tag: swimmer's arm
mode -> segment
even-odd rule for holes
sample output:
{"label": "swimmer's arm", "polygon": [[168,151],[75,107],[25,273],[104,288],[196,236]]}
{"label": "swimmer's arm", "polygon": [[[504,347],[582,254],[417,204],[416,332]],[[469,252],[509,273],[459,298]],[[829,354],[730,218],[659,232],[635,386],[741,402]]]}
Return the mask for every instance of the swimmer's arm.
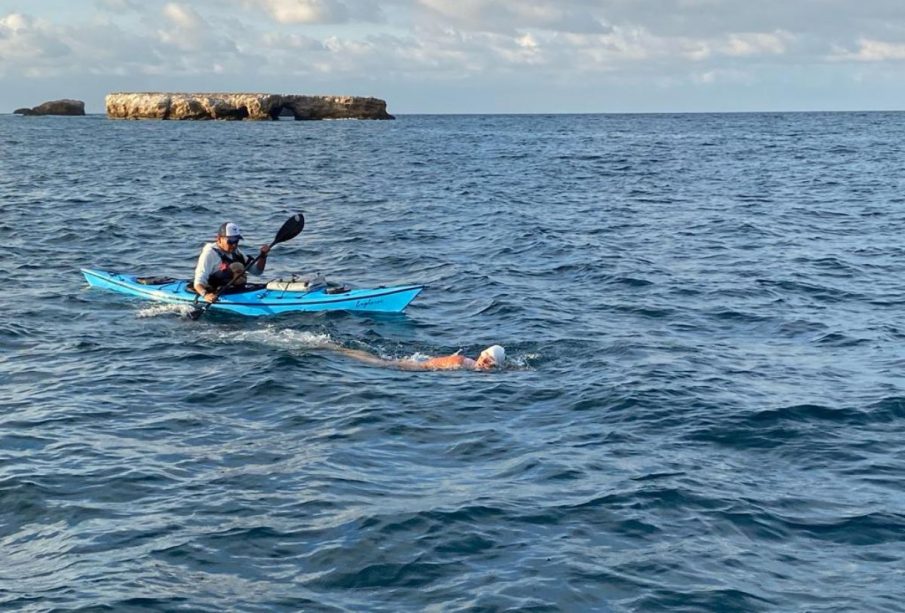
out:
{"label": "swimmer's arm", "polygon": [[424,361],[417,361],[409,359],[393,360],[384,359],[363,350],[352,349],[330,342],[321,345],[325,348],[368,364],[408,371],[424,371],[470,369],[474,368],[475,360],[456,354],[439,358],[434,358]]}
{"label": "swimmer's arm", "polygon": [[322,346],[344,355],[368,364],[383,366],[391,366],[395,365],[395,361],[386,360],[365,351],[347,348],[333,343],[326,343]]}
{"label": "swimmer's arm", "polygon": [[434,369],[422,363],[407,359],[397,360],[387,360],[366,352],[352,349],[342,348],[339,352],[347,356],[368,364],[408,371],[419,371],[434,370]]}
{"label": "swimmer's arm", "polygon": [[410,371],[421,371],[432,370],[432,368],[428,367],[425,363],[407,359],[397,360],[391,362],[387,362],[387,365],[403,370]]}

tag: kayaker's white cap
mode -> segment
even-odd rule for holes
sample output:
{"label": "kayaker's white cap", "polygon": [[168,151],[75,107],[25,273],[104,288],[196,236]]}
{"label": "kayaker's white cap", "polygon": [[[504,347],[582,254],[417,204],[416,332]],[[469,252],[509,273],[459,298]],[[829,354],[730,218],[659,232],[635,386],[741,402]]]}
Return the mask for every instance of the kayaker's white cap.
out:
{"label": "kayaker's white cap", "polygon": [[242,239],[241,231],[238,225],[233,222],[227,222],[223,223],[218,230],[218,236],[221,236],[229,238],[237,238]]}
{"label": "kayaker's white cap", "polygon": [[505,359],[505,349],[501,346],[497,345],[493,345],[482,351],[480,355],[490,357],[493,361],[495,367],[502,367]]}

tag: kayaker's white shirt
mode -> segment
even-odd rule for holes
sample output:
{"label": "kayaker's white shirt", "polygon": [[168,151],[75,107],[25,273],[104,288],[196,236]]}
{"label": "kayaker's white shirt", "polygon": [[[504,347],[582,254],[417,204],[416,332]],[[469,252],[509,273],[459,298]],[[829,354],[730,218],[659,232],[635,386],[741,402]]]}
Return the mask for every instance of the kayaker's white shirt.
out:
{"label": "kayaker's white shirt", "polygon": [[[194,275],[193,284],[200,284],[205,287],[209,285],[208,282],[210,275],[218,270],[222,260],[216,248],[216,243],[206,243],[203,247],[197,263]],[[257,264],[246,271],[247,273],[256,276],[262,274]],[[237,248],[236,252],[243,256],[243,260],[249,259]]]}

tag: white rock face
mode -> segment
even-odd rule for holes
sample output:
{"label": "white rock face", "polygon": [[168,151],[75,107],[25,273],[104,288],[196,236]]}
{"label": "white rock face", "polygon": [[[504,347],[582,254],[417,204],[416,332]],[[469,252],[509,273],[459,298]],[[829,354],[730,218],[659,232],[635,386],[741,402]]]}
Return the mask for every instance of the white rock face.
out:
{"label": "white rock face", "polygon": [[119,119],[165,119],[188,120],[223,119],[232,120],[276,120],[282,114],[292,113],[296,120],[341,119],[394,119],[386,110],[386,102],[377,98],[345,96],[315,96],[256,93],[135,93],[122,92],[108,94],[105,101],[107,117]]}

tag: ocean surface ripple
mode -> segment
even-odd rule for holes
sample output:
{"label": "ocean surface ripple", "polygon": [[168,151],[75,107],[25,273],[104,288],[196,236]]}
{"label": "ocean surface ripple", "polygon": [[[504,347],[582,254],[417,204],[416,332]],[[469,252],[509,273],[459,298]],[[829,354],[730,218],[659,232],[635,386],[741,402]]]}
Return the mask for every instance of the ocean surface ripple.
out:
{"label": "ocean surface ripple", "polygon": [[[102,118],[0,118],[0,234],[6,255],[7,285],[0,300],[0,608],[29,610],[584,611],[905,611],[905,245],[905,123],[897,113],[403,117],[394,122],[115,122]],[[275,247],[268,275],[315,271],[359,287],[414,282],[429,286],[404,315],[302,314],[255,320],[214,314],[194,323],[181,310],[87,288],[80,267],[188,277],[201,246],[227,218],[240,223],[252,251],[297,210],[308,222],[300,237]],[[391,357],[477,351],[496,342],[508,348],[507,368],[497,372],[403,372],[363,364],[329,350],[330,342]]]}

